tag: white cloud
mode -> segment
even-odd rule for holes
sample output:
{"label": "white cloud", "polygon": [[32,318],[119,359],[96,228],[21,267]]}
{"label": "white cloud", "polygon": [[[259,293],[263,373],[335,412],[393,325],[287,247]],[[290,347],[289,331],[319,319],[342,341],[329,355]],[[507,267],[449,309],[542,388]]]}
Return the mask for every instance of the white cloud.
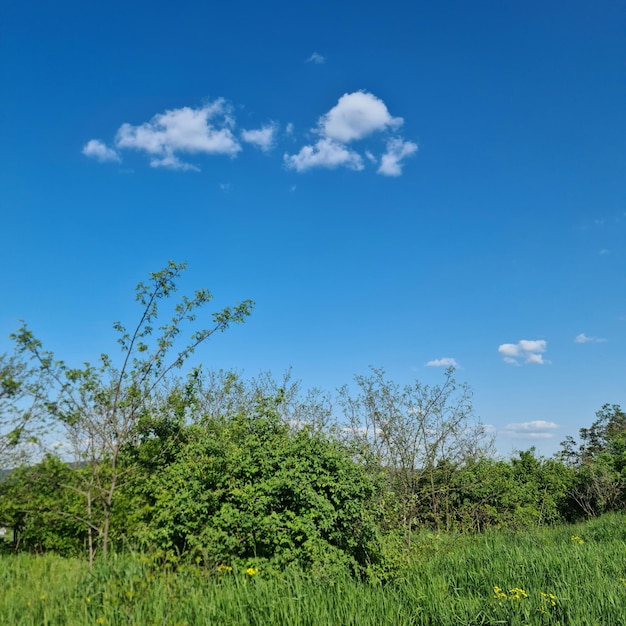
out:
{"label": "white cloud", "polygon": [[82,148],[82,154],[89,157],[94,158],[100,162],[121,162],[120,157],[114,149],[110,148],[100,140],[92,139]]}
{"label": "white cloud", "polygon": [[546,340],[521,340],[518,344],[520,348],[523,352],[545,352],[546,348]]}
{"label": "white cloud", "polygon": [[500,434],[517,438],[531,439],[542,438],[550,438],[554,436],[553,430],[558,429],[559,425],[553,422],[542,420],[533,420],[528,422],[514,423],[507,424],[500,432]]}
{"label": "white cloud", "polygon": [[324,64],[326,60],[326,58],[322,55],[316,52],[314,52],[310,57],[306,59],[306,62],[317,64]]}
{"label": "white cloud", "polygon": [[610,251],[607,249],[602,249],[597,253],[601,256],[608,255]]}
{"label": "white cloud", "polygon": [[[125,123],[118,128],[113,148],[94,138],[81,149],[85,155],[101,161],[121,161],[120,155],[122,150],[136,150],[147,156],[151,167],[199,171],[199,167],[188,160],[189,155],[225,155],[234,158],[247,143],[265,151],[270,151],[279,139],[295,141],[294,125],[290,122],[284,126],[284,132],[279,133],[280,125],[274,122],[255,128],[242,129],[237,127],[232,112],[232,106],[221,97],[200,107],[183,107],[169,110],[153,116],[149,121],[136,125]],[[283,154],[286,167],[302,172],[314,168],[334,169],[341,167],[359,171],[370,165],[376,166],[379,174],[390,176],[401,176],[404,159],[418,151],[418,145],[399,136],[390,137],[390,131],[396,131],[403,123],[402,117],[393,117],[381,99],[366,91],[358,91],[343,94],[329,111],[320,117],[311,132],[314,137],[294,154]],[[383,155],[375,150],[374,142],[387,144]],[[351,143],[367,139],[370,144],[355,149]],[[377,133],[380,138],[370,138]]]}
{"label": "white cloud", "polygon": [[365,154],[365,156],[371,163],[376,164],[377,162],[377,160],[375,156],[368,150],[366,150],[364,154]]}
{"label": "white cloud", "polygon": [[201,171],[197,166],[181,161],[176,155],[169,154],[161,158],[159,157],[155,157],[150,160],[150,166],[154,168],[162,167],[175,170],[190,171]]}
{"label": "white cloud", "polygon": [[575,337],[574,341],[581,344],[588,343],[601,343],[606,341],[607,339],[590,336],[586,336],[584,332]]}
{"label": "white cloud", "polygon": [[392,138],[387,143],[387,151],[382,157],[380,166],[377,172],[383,175],[396,177],[402,175],[402,168],[401,161],[405,158],[417,152],[418,148],[417,144],[409,141],[405,141],[400,138]]}
{"label": "white cloud", "polygon": [[126,123],[119,128],[116,137],[116,147],[141,150],[152,156],[151,167],[167,167],[173,169],[198,169],[181,161],[176,153],[191,154],[197,153],[214,154],[221,154],[234,157],[242,148],[235,138],[231,129],[235,123],[230,115],[230,108],[222,98],[198,108],[185,107],[178,109],[169,110],[162,114],[155,115],[149,122],[136,126]]}
{"label": "white cloud", "polygon": [[[364,158],[360,153],[346,146],[351,142],[361,140],[373,134],[398,129],[403,123],[403,118],[391,116],[384,102],[372,94],[365,91],[359,91],[351,93],[346,93],[338,99],[337,104],[319,118],[317,126],[312,131],[321,137],[315,143],[304,146],[297,155],[284,154],[284,158],[287,166],[300,172],[316,167],[336,168],[341,166],[356,170],[364,169]],[[417,145],[400,137],[387,140],[386,152],[381,159],[378,173],[389,176],[398,176],[402,173],[401,160],[417,151]],[[370,149],[366,149],[363,154],[367,160],[373,163],[379,162]]]}
{"label": "white cloud", "polygon": [[426,363],[426,366],[433,367],[452,367],[457,368],[458,364],[454,358],[444,357],[444,358],[432,360]]}
{"label": "white cloud", "polygon": [[333,169],[342,166],[355,170],[363,170],[363,165],[361,155],[330,139],[320,139],[316,144],[304,146],[297,155],[284,155],[285,162],[288,167],[300,172],[316,167],[322,167]]}
{"label": "white cloud", "polygon": [[242,130],[241,137],[244,142],[252,144],[258,147],[265,152],[269,151],[273,146],[277,128],[275,124],[269,124],[258,129],[248,130]]}
{"label": "white cloud", "polygon": [[498,351],[502,356],[505,362],[511,364],[520,365],[522,361],[527,364],[544,364],[548,362],[543,359],[542,354],[546,351],[547,343],[545,340],[521,340],[516,344],[502,344],[498,347]]}
{"label": "white cloud", "polygon": [[541,354],[533,353],[527,353],[526,356],[526,361],[524,361],[528,364],[544,364],[543,356]]}
{"label": "white cloud", "polygon": [[346,93],[339,99],[337,104],[327,113],[321,117],[318,123],[318,132],[323,136],[344,143],[363,138],[377,131],[382,131],[389,128],[395,129],[403,124],[403,119],[399,117],[395,118],[390,115],[386,106],[382,100],[365,91],[359,91],[350,94]]}

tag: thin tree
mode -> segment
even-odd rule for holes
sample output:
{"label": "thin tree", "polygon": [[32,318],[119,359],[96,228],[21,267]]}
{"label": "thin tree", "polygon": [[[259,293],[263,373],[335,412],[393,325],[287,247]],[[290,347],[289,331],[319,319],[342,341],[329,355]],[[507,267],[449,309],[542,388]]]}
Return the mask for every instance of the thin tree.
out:
{"label": "thin tree", "polygon": [[197,290],[191,299],[182,295],[168,322],[154,329],[161,302],[173,296],[177,289],[177,282],[187,265],[170,261],[162,270],[151,274],[148,284],[141,282],[136,286],[136,298],[142,307],[142,313],[134,330],[129,331],[118,321],[114,325],[123,356],[121,366],[117,368],[107,354],[101,355],[98,367],[86,364],[81,368],[71,368],[42,348],[42,344],[25,324],[12,337],[21,352],[29,354],[48,383],[48,411],[65,432],[65,443],[71,447],[77,467],[75,483],[64,485],[84,498],[84,514],[77,519],[86,525],[89,560],[92,564],[98,548],[105,558],[110,548],[112,514],[119,487],[132,476],[133,468],[122,464],[122,451],[136,440],[140,420],[150,419],[150,404],[173,369],[181,368],[190,355],[213,334],[224,331],[232,324],[244,322],[252,309],[254,302],[247,300],[212,314],[212,324],[191,334],[181,349],[179,336],[185,326],[194,323],[199,310],[213,299],[207,289]]}
{"label": "thin tree", "polygon": [[447,370],[442,384],[433,386],[424,385],[417,381],[404,387],[386,379],[384,370],[373,368],[371,375],[355,377],[358,390],[357,395],[352,395],[347,387],[340,389],[340,401],[349,424],[348,431],[372,451],[378,465],[384,471],[390,493],[395,495],[398,521],[406,532],[406,541],[410,544],[411,532],[424,509],[428,509],[431,517],[438,523],[449,514],[446,488],[438,478],[440,468],[453,468],[484,453],[490,447],[482,424],[474,418],[471,402],[471,392],[468,387],[455,381],[453,367]]}

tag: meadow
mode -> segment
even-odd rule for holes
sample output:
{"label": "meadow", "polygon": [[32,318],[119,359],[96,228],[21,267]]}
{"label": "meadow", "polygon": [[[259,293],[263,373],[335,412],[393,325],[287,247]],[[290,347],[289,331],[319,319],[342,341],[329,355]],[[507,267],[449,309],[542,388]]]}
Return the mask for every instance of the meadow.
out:
{"label": "meadow", "polygon": [[[205,339],[247,319],[254,303],[245,301],[212,314],[213,326],[194,332],[181,352],[173,345],[181,330],[212,297],[205,289],[173,306],[171,319],[153,335],[158,303],[172,295],[185,265],[171,262],[135,290],[144,311],[133,333],[116,322],[123,359],[120,367],[104,353],[97,364],[74,369],[55,357],[25,324],[13,335],[15,353],[0,356],[0,468],[13,468],[0,473],[0,526],[13,530],[0,545],[0,625],[32,626],[250,624],[320,625],[599,624],[626,624],[626,414],[618,405],[604,404],[589,428],[580,429],[578,441],[568,436],[553,459],[540,458],[533,447],[506,460],[493,457],[489,434],[473,412],[470,387],[455,380],[453,367],[447,369],[440,384],[396,384],[378,367],[332,393],[305,389],[287,373],[279,380],[268,373],[247,381],[234,371],[191,369],[184,378],[173,374]],[[67,454],[45,443],[50,432],[58,432]],[[32,458],[32,445],[41,446],[41,454]]]}
{"label": "meadow", "polygon": [[398,563],[395,577],[385,584],[361,581],[345,576],[326,577],[323,570],[305,575],[293,569],[282,573],[264,572],[260,567],[235,570],[225,564],[213,571],[172,560],[159,563],[143,555],[111,555],[106,561],[97,560],[91,570],[85,561],[49,554],[40,556],[21,554],[0,557],[0,623],[18,626],[52,625],[57,626],[114,625],[188,625],[201,624],[240,625],[369,625],[549,624],[572,625],[594,624],[623,626],[626,616],[626,515],[614,513],[583,523],[515,532],[503,529],[468,535],[417,533],[411,562]]}

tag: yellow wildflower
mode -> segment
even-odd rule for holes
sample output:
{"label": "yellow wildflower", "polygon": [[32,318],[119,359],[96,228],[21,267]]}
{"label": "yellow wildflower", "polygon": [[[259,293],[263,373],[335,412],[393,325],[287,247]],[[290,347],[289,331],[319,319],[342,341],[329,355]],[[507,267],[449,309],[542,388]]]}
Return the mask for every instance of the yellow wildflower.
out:
{"label": "yellow wildflower", "polygon": [[250,567],[246,569],[246,573],[250,576],[253,576],[258,573],[258,569],[256,568]]}
{"label": "yellow wildflower", "polygon": [[528,598],[528,595],[523,589],[515,587],[517,588],[510,589],[509,592],[512,595],[510,596],[512,599],[519,600],[524,598]]}

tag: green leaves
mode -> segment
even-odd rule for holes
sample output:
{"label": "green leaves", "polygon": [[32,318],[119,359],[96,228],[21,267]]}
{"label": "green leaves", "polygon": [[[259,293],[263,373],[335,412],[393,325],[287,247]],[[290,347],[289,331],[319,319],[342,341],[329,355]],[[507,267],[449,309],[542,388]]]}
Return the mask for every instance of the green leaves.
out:
{"label": "green leaves", "polygon": [[[190,355],[215,332],[225,330],[233,323],[242,323],[251,311],[254,303],[247,301],[211,314],[212,325],[190,332],[185,342],[184,335],[188,327],[194,325],[203,307],[213,299],[207,289],[197,289],[192,297],[183,296],[169,306],[169,319],[158,326],[158,319],[163,317],[161,308],[176,293],[179,280],[187,264],[170,261],[163,269],[150,274],[150,281],[137,284],[135,296],[142,308],[139,320],[132,331],[118,321],[113,324],[124,357],[118,367],[108,353],[101,354],[98,366],[86,363],[81,367],[70,367],[43,349],[42,343],[25,324],[12,337],[19,355],[29,356],[38,377],[38,386],[30,386],[27,392],[37,397],[38,407],[64,431],[64,447],[85,470],[77,474],[80,484],[73,487],[83,499],[84,509],[78,518],[87,526],[90,561],[98,547],[106,553],[115,518],[113,511],[120,483],[130,480],[136,468],[124,465],[123,453],[149,430],[150,408],[166,386],[168,376],[173,369],[182,367]],[[22,387],[22,381],[14,375],[0,376],[0,398],[16,396]],[[25,424],[18,420],[0,441],[0,455],[4,446],[14,446],[24,433]]]}
{"label": "green leaves", "polygon": [[305,427],[292,431],[273,410],[273,398],[258,398],[256,414],[201,420],[202,425],[187,426],[184,445],[172,462],[147,476],[147,499],[153,503],[141,528],[149,529],[150,537],[193,560],[198,556],[208,566],[261,559],[279,569],[296,563],[309,572],[331,553],[338,554],[343,565],[356,569],[367,566],[366,552],[374,546],[374,524],[370,508],[375,485],[362,467],[351,457],[351,450],[328,435],[313,431]]}
{"label": "green leaves", "polygon": [[[32,367],[22,358],[21,349],[17,347],[14,355],[0,355],[0,469],[9,468],[28,458],[36,449],[36,445],[46,429],[46,407],[42,382],[37,369]],[[37,343],[27,329],[23,329],[23,340],[27,343]]]}
{"label": "green leaves", "polygon": [[626,503],[626,415],[618,405],[604,404],[596,414],[596,419],[589,428],[581,428],[579,432],[580,445],[571,436],[562,442],[559,458],[575,472],[575,478],[570,493],[575,509],[586,515],[595,516],[608,511],[621,509]]}

